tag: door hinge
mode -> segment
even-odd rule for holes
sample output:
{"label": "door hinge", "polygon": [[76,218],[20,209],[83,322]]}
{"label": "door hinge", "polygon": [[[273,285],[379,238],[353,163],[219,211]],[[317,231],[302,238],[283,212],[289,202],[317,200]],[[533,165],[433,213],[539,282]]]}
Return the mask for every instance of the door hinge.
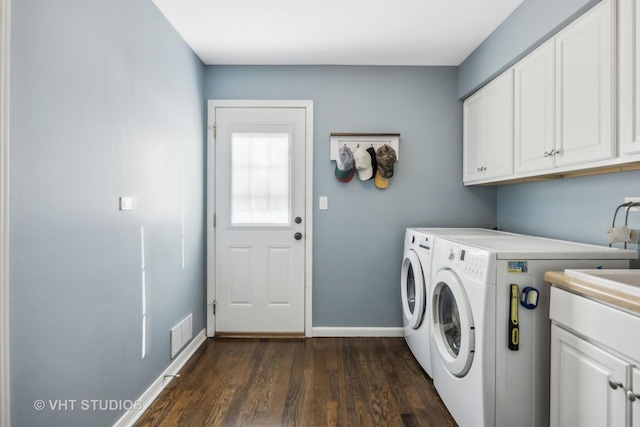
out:
{"label": "door hinge", "polygon": [[215,140],[217,137],[217,126],[214,122],[213,129],[213,139]]}
{"label": "door hinge", "polygon": [[213,215],[213,226],[215,229],[217,222],[217,217],[215,213]]}
{"label": "door hinge", "polygon": [[216,314],[216,305],[217,303],[215,299],[212,303],[212,310],[214,317]]}

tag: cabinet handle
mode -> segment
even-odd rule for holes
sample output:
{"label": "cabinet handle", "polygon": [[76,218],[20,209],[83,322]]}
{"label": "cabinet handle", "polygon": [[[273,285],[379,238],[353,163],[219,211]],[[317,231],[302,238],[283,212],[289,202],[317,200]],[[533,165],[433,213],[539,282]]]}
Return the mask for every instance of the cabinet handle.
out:
{"label": "cabinet handle", "polygon": [[608,382],[610,387],[614,390],[615,390],[619,387],[623,387],[623,383],[616,381],[613,379],[609,379],[609,381]]}
{"label": "cabinet handle", "polygon": [[636,399],[640,399],[640,394],[634,393],[634,392],[630,390],[628,391],[627,392],[627,396],[628,400],[632,402],[636,400]]}

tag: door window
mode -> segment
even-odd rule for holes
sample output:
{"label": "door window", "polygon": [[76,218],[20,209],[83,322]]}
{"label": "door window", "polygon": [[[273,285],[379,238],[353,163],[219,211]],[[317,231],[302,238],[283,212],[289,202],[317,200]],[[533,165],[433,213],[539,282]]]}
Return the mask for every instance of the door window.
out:
{"label": "door window", "polygon": [[422,324],[425,313],[425,302],[426,298],[425,291],[425,285],[422,272],[422,268],[417,254],[412,250],[406,253],[402,264],[401,287],[401,293],[404,316],[405,316],[406,326],[416,329]]}
{"label": "door window", "polygon": [[413,270],[413,266],[409,262],[409,267],[407,273],[406,282],[407,302],[409,309],[410,313],[414,314],[415,304],[415,300],[416,296],[415,291],[415,279]]}
{"label": "door window", "polygon": [[447,344],[447,349],[453,357],[457,357],[460,351],[461,337],[460,317],[458,307],[456,303],[455,298],[450,288],[445,284],[441,291],[441,297],[439,300],[438,312],[441,318],[440,323],[445,340]]}
{"label": "door window", "polygon": [[232,133],[231,143],[231,225],[285,225],[290,223],[291,162],[290,157],[291,148],[289,133]]}
{"label": "door window", "polygon": [[447,269],[438,272],[434,278],[433,301],[433,333],[435,343],[440,359],[451,374],[460,377],[466,375],[472,363],[475,349],[475,333],[472,313],[464,287],[456,274]]}

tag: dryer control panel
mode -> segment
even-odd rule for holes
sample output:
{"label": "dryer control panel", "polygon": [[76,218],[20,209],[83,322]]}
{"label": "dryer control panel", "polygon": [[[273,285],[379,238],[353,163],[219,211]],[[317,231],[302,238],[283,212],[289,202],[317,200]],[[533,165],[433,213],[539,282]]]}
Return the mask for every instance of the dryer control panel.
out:
{"label": "dryer control panel", "polygon": [[438,238],[436,240],[433,258],[433,265],[434,269],[449,268],[456,271],[457,274],[468,277],[486,284],[488,277],[495,277],[490,274],[495,274],[495,257],[491,252],[481,249]]}

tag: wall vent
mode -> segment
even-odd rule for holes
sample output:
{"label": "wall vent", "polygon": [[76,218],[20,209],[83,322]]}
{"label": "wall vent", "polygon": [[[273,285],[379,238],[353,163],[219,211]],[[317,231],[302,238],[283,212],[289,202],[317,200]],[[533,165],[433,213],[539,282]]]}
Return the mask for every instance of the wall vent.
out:
{"label": "wall vent", "polygon": [[193,335],[192,314],[190,314],[171,330],[171,359],[192,339]]}

